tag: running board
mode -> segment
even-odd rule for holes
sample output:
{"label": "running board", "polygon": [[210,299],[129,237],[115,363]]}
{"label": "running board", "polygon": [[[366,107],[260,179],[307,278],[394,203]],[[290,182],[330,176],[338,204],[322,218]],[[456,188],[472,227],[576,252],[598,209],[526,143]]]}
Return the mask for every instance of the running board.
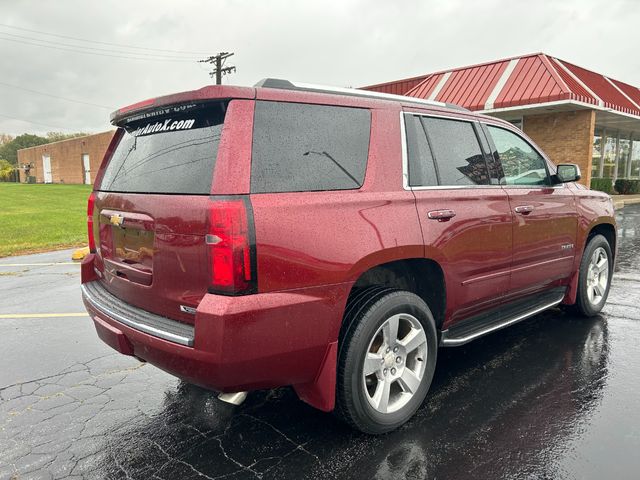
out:
{"label": "running board", "polygon": [[561,303],[565,295],[565,288],[553,290],[540,296],[536,296],[534,300],[520,301],[510,305],[503,305],[498,308],[463,321],[459,324],[455,324],[446,330],[442,331],[440,346],[457,346],[465,344],[475,339],[519,322]]}

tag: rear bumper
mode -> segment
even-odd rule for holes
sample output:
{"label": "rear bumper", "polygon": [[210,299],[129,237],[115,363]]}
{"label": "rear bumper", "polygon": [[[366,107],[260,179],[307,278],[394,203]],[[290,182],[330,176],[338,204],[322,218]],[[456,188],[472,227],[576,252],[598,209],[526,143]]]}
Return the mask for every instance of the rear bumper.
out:
{"label": "rear bumper", "polygon": [[[224,392],[270,388],[286,385],[303,386],[313,384],[318,379],[337,338],[345,302],[351,285],[343,284],[283,292],[276,292],[234,297],[206,294],[198,306],[193,326],[162,317],[119,302],[115,306],[106,301],[110,298],[99,293],[108,293],[96,278],[88,278],[93,270],[83,265],[83,300],[101,339],[121,353],[135,356],[191,383]],[[167,330],[174,334],[180,328],[181,343],[167,336]]]}
{"label": "rear bumper", "polygon": [[84,303],[88,304],[102,315],[117,321],[134,329],[162,339],[182,345],[192,347],[194,343],[194,330],[193,326],[148,312],[127,304],[108,292],[98,281],[93,281],[81,285]]}

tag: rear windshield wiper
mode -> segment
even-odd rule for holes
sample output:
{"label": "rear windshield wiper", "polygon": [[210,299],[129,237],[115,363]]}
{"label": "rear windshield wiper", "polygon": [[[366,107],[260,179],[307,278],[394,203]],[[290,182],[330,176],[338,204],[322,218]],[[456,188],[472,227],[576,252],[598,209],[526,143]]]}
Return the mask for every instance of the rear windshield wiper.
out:
{"label": "rear windshield wiper", "polygon": [[359,186],[360,185],[356,178],[352,175],[337,161],[328,153],[325,151],[320,152],[312,151],[308,151],[302,154],[306,156],[310,154],[314,154],[322,156],[326,156],[328,158],[345,174],[351,179],[353,180],[354,184]]}

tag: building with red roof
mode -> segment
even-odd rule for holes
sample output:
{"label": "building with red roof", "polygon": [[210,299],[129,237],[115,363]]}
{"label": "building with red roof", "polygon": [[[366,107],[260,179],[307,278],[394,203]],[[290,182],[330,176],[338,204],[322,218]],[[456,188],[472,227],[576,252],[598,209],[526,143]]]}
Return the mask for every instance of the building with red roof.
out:
{"label": "building with red roof", "polygon": [[521,128],[546,152],[555,163],[577,163],[581,167],[584,183],[589,186],[591,178],[605,178],[613,180],[620,178],[640,179],[640,89],[623,82],[542,53],[537,53],[469,66],[363,87],[367,90],[403,95],[449,103],[454,103],[466,108],[507,120]]}

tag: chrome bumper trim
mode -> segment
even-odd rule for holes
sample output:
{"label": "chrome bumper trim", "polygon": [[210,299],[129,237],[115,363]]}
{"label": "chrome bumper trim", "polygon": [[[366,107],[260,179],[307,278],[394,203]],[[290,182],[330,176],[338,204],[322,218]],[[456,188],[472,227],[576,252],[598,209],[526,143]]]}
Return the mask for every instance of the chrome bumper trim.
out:
{"label": "chrome bumper trim", "polygon": [[97,281],[81,284],[83,299],[100,312],[112,319],[134,329],[165,340],[191,347],[194,343],[194,327],[190,325],[167,318],[127,304],[110,293]]}

